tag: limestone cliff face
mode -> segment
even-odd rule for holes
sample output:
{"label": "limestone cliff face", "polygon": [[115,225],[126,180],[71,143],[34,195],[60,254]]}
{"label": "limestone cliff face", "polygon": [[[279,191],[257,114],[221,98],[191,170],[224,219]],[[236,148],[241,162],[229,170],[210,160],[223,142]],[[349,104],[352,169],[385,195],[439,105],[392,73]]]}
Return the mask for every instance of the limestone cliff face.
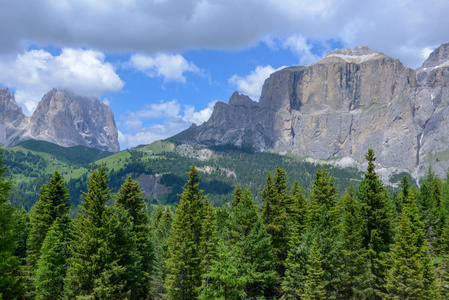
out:
{"label": "limestone cliff face", "polygon": [[242,145],[242,140],[263,151],[291,152],[299,156],[322,160],[346,161],[350,160],[363,163],[368,147],[375,150],[378,166],[392,170],[406,170],[418,177],[431,163],[440,176],[449,166],[449,151],[447,147],[449,139],[449,88],[449,44],[444,44],[432,53],[421,69],[415,70],[405,67],[400,61],[362,46],[352,49],[334,50],[323,59],[309,66],[289,67],[274,73],[266,80],[258,104],[246,96],[233,93],[228,105],[218,102],[209,121],[202,125],[188,129],[191,140],[202,143]]}
{"label": "limestone cliff face", "polygon": [[110,108],[97,99],[78,96],[71,92],[64,90],[53,89],[44,96],[32,116],[28,118],[23,115],[22,111],[16,103],[13,95],[9,96],[9,90],[5,88],[0,90],[0,122],[4,133],[0,137],[0,141],[7,146],[13,145],[23,140],[30,139],[43,140],[67,147],[79,145],[115,152],[120,150],[118,139],[118,132],[115,123],[113,114]]}

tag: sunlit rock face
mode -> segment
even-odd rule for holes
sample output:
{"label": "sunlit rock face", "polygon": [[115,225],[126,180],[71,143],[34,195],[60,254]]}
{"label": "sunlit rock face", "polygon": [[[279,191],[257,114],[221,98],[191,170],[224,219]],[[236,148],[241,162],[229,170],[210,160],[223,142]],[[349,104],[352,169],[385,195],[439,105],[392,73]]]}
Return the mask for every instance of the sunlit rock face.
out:
{"label": "sunlit rock face", "polygon": [[367,148],[375,149],[378,167],[394,170],[404,170],[412,173],[418,178],[431,164],[438,175],[444,175],[449,165],[449,109],[449,44],[443,44],[431,54],[421,68],[414,70],[405,66],[398,60],[372,50],[365,46],[360,46],[353,49],[334,50],[321,60],[309,66],[289,67],[273,73],[265,82],[259,102],[255,102],[245,95],[234,93],[227,104],[218,102],[210,119],[200,126],[193,126],[179,136],[183,141],[210,144],[232,144],[238,146],[248,144],[260,151],[290,152],[299,156],[320,160],[364,162]]}
{"label": "sunlit rock face", "polygon": [[47,93],[40,102],[31,117],[27,118],[14,100],[14,95],[6,88],[1,88],[0,93],[0,142],[7,146],[11,146],[28,139],[44,140],[66,147],[80,145],[115,152],[119,151],[118,132],[111,109],[96,98],[80,97],[69,91],[54,89]]}

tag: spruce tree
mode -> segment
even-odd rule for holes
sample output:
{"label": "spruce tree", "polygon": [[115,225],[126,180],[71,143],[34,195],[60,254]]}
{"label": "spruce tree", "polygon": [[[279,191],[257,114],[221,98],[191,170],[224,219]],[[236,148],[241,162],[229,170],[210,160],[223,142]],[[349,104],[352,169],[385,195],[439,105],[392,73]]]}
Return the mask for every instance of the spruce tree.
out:
{"label": "spruce tree", "polygon": [[64,244],[63,227],[62,229],[58,218],[51,226],[44,240],[40,253],[35,272],[36,276],[34,283],[36,299],[58,299],[62,298],[64,286],[63,278],[65,278],[67,265],[68,253],[67,249]]}
{"label": "spruce tree", "polygon": [[261,221],[249,190],[245,190],[242,196],[241,202],[235,207],[231,215],[229,226],[229,237],[225,240],[220,240],[218,250],[217,258],[212,265],[210,271],[203,276],[210,281],[210,286],[202,292],[204,298],[205,295],[214,295],[220,298],[226,292],[230,291],[234,297],[246,298],[251,299],[261,297],[272,297],[275,284],[275,280],[276,274],[273,261],[272,250],[269,236],[267,236],[265,227]]}
{"label": "spruce tree", "polygon": [[111,210],[106,205],[112,198],[111,190],[108,186],[108,182],[105,165],[103,164],[98,170],[94,170],[87,184],[88,193],[83,193],[83,201],[80,207],[81,212],[75,221],[74,230],[74,238],[71,250],[72,256],[69,260],[70,264],[67,273],[67,281],[65,287],[65,292],[69,298],[82,297],[95,297],[94,289],[97,287],[97,282],[106,268],[107,264],[106,256],[108,252],[107,238],[108,230],[108,220],[111,216]]}
{"label": "spruce tree", "polygon": [[238,205],[240,203],[242,195],[242,190],[240,186],[241,185],[237,185],[237,186],[234,191],[234,195],[233,199],[231,203],[231,209],[232,209]]}
{"label": "spruce tree", "polygon": [[0,275],[0,294],[2,299],[18,299],[24,294],[23,281],[20,269],[20,259],[14,254],[18,245],[17,234],[18,226],[18,218],[16,209],[12,207],[8,200],[8,196],[12,187],[12,182],[6,178],[6,173],[8,168],[3,166],[4,158],[3,156],[4,150],[0,148]]}
{"label": "spruce tree", "polygon": [[199,246],[201,238],[201,229],[203,221],[203,191],[199,189],[199,182],[200,178],[194,165],[192,165],[188,180],[184,187],[181,195],[180,204],[177,206],[168,241],[168,254],[165,265],[167,272],[165,283],[165,287],[168,293],[168,298],[185,299],[192,299],[197,297],[197,290],[201,285],[201,259],[199,255]]}
{"label": "spruce tree", "polygon": [[324,272],[322,268],[322,264],[321,257],[319,241],[316,237],[312,243],[309,260],[307,266],[307,277],[305,282],[303,295],[303,299],[308,300],[323,300],[327,298],[326,291],[323,285],[323,280]]}
{"label": "spruce tree", "polygon": [[364,237],[364,222],[361,211],[361,204],[353,198],[351,191],[346,190],[344,195],[341,199],[342,211],[342,222],[341,227],[342,241],[342,272],[343,278],[341,282],[341,288],[339,294],[339,298],[346,299],[355,299],[367,297],[369,293],[368,289],[369,273],[367,272],[368,266],[368,252],[363,245]]}
{"label": "spruce tree", "polygon": [[112,212],[107,221],[107,225],[105,252],[102,257],[105,265],[98,277],[94,279],[94,283],[93,296],[97,299],[143,299],[149,295],[141,295],[142,273],[140,252],[136,242],[137,238],[134,231],[134,226],[129,217],[128,212],[122,207],[116,207]]}
{"label": "spruce tree", "polygon": [[284,276],[285,270],[285,260],[287,257],[289,236],[287,218],[287,197],[286,193],[287,189],[287,180],[285,171],[278,167],[276,167],[276,171],[273,182],[269,173],[266,180],[266,187],[262,193],[263,197],[262,218],[263,222],[267,229],[267,232],[271,237],[273,249],[273,255],[276,266],[276,270],[280,279]]}
{"label": "spruce tree", "polygon": [[309,262],[313,239],[319,239],[322,258],[322,268],[324,272],[322,280],[323,287],[325,288],[327,296],[331,298],[338,298],[342,285],[343,276],[341,260],[342,256],[342,249],[341,230],[339,224],[339,217],[335,199],[336,197],[336,190],[332,178],[328,173],[326,169],[318,169],[310,196],[310,202],[308,206],[306,227],[300,239],[293,237],[291,245],[294,248],[290,250],[288,259],[289,275],[288,282],[284,280],[284,294],[291,298],[301,296],[299,295],[294,295],[295,291],[304,292],[305,286],[306,270],[304,267]]}
{"label": "spruce tree", "polygon": [[316,178],[313,184],[313,187],[310,196],[310,202],[308,207],[307,218],[307,227],[314,228],[320,221],[323,209],[330,212],[335,206],[335,199],[337,195],[336,189],[334,185],[333,178],[329,175],[327,170],[323,168],[324,169],[318,169],[316,173]]}
{"label": "spruce tree", "polygon": [[418,245],[418,233],[414,232],[412,223],[406,211],[403,211],[401,215],[397,234],[395,244],[392,251],[392,266],[388,274],[386,285],[389,297],[401,299],[422,299],[425,295],[424,291],[422,267],[420,263],[420,249]]}
{"label": "spruce tree", "polygon": [[153,247],[150,238],[150,226],[149,219],[145,203],[141,197],[144,193],[139,188],[139,183],[131,179],[130,175],[117,193],[116,200],[116,206],[121,207],[126,211],[132,223],[132,230],[136,237],[136,242],[137,248],[142,259],[139,277],[140,282],[138,289],[133,297],[144,299],[150,294],[150,288],[153,254]]}
{"label": "spruce tree", "polygon": [[[67,217],[71,208],[68,191],[65,186],[65,182],[61,175],[57,170],[48,183],[43,185],[40,190],[40,198],[35,207],[32,211],[31,216],[30,230],[27,245],[27,261],[30,269],[33,270],[39,258],[42,245],[47,233],[54,221],[58,218],[60,219],[60,225],[68,230],[69,224],[62,225],[62,221],[70,222]],[[68,233],[62,233],[65,235]]]}
{"label": "spruce tree", "polygon": [[392,223],[391,214],[387,205],[387,199],[384,187],[375,171],[375,167],[374,163],[376,159],[373,150],[369,148],[366,158],[368,162],[368,168],[356,194],[357,198],[362,204],[362,214],[365,221],[364,238],[364,247],[369,251],[370,271],[372,276],[371,289],[378,295],[375,297],[382,297],[387,269],[387,263],[386,256],[390,249],[390,245],[393,241],[392,228],[391,221]]}
{"label": "spruce tree", "polygon": [[[215,259],[217,252],[216,245],[217,247],[217,234],[218,230],[215,218],[214,210],[211,203],[206,199],[204,206],[204,217],[201,230],[201,238],[199,248],[199,253],[201,260],[200,264],[201,274],[205,274],[209,272],[214,259]],[[211,283],[203,276],[202,286],[206,286]]]}
{"label": "spruce tree", "polygon": [[154,246],[154,250],[153,269],[151,273],[151,297],[154,299],[162,299],[166,293],[164,283],[166,275],[166,269],[164,262],[167,256],[168,246],[167,242],[169,237],[171,225],[173,220],[171,212],[168,208],[163,210],[162,206],[159,206],[155,214],[153,214],[151,219],[153,220],[151,233],[152,243]]}
{"label": "spruce tree", "polygon": [[307,259],[306,254],[301,250],[302,242],[301,235],[298,227],[294,227],[292,231],[291,238],[289,242],[289,249],[288,254],[285,265],[286,265],[286,269],[285,276],[282,283],[282,299],[299,299],[303,292],[304,284],[306,277],[305,270]]}
{"label": "spruce tree", "polygon": [[304,195],[302,190],[297,181],[295,181],[292,187],[290,194],[288,198],[287,208],[287,212],[290,220],[293,226],[297,228],[297,234],[301,235],[301,234],[306,226],[307,216],[307,201]]}

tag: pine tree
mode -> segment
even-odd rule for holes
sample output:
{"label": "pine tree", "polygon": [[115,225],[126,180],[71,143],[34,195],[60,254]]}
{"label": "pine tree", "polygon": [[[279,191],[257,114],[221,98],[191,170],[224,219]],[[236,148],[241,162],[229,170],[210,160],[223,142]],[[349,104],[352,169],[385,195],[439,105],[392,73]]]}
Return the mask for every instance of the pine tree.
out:
{"label": "pine tree", "polygon": [[287,188],[285,171],[278,167],[276,167],[276,171],[273,182],[269,173],[266,180],[267,185],[262,193],[263,197],[262,218],[263,222],[267,229],[267,232],[271,237],[273,249],[273,255],[276,266],[276,270],[280,279],[284,276],[285,270],[285,259],[287,258],[289,234],[287,220],[287,197],[286,192]]}
{"label": "pine tree", "polygon": [[297,228],[297,234],[301,235],[301,234],[306,226],[307,216],[307,201],[304,195],[302,190],[297,181],[295,181],[291,190],[290,195],[287,207],[287,212],[291,222],[292,222],[293,226]]}
{"label": "pine tree", "polygon": [[64,243],[63,228],[63,224],[60,223],[59,217],[51,226],[44,240],[40,253],[35,272],[36,276],[34,283],[36,299],[60,299],[63,294],[64,284],[63,279],[65,278],[67,265],[68,253],[66,246]]}
{"label": "pine tree", "polygon": [[333,298],[337,298],[342,287],[343,274],[341,261],[342,255],[342,248],[341,231],[339,223],[339,217],[335,199],[336,195],[336,190],[332,178],[328,173],[326,169],[317,170],[316,176],[310,196],[310,202],[308,206],[306,227],[300,239],[293,237],[291,243],[292,248],[289,252],[288,263],[289,273],[283,285],[284,296],[292,298],[301,296],[295,293],[298,291],[303,293],[305,288],[306,268],[303,267],[309,262],[312,244],[315,238],[319,240],[321,249],[323,274],[322,283],[328,297]]}
{"label": "pine tree", "polygon": [[153,223],[151,233],[152,243],[154,246],[154,250],[153,269],[151,273],[151,295],[153,299],[162,299],[166,293],[164,285],[166,274],[166,269],[164,262],[167,256],[168,247],[167,243],[170,232],[171,225],[173,220],[170,210],[168,208],[164,210],[160,205],[156,213],[156,214],[152,216]]}
{"label": "pine tree", "polygon": [[176,209],[175,216],[172,225],[168,242],[168,255],[165,266],[167,271],[165,285],[169,298],[184,299],[192,299],[197,297],[197,289],[201,284],[201,271],[200,267],[201,259],[199,256],[199,247],[201,236],[201,228],[203,220],[203,191],[199,190],[199,178],[196,168],[192,165],[188,180],[183,189],[180,202]]}
{"label": "pine tree", "polygon": [[301,248],[302,244],[301,235],[299,231],[298,227],[294,227],[291,236],[289,243],[289,249],[288,254],[285,265],[286,265],[286,270],[284,279],[282,283],[282,299],[299,299],[303,292],[304,284],[306,277],[305,270],[307,258]]}
{"label": "pine tree", "polygon": [[307,266],[307,278],[304,287],[303,299],[308,300],[323,300],[327,298],[325,290],[323,284],[323,278],[324,272],[322,268],[321,256],[319,242],[316,237],[313,241],[310,251],[310,255],[309,260]]}
{"label": "pine tree", "polygon": [[141,299],[149,295],[141,295],[140,285],[143,281],[141,277],[142,273],[140,252],[136,242],[137,238],[134,230],[134,225],[129,218],[129,212],[119,206],[113,210],[110,217],[107,221],[106,248],[102,258],[105,262],[105,266],[98,277],[94,279],[94,285],[93,294],[96,299]]}
{"label": "pine tree", "polygon": [[203,296],[208,295],[213,299],[226,295],[225,293],[229,292],[236,297],[251,299],[264,296],[266,297],[273,296],[276,275],[274,267],[270,238],[267,236],[265,227],[262,223],[251,195],[249,191],[245,190],[242,196],[241,202],[234,208],[229,225],[229,236],[227,240],[220,240],[218,248],[217,258],[212,265],[210,271],[203,276],[211,281],[210,287],[203,292]]}
{"label": "pine tree", "polygon": [[[67,216],[70,211],[71,207],[69,200],[69,195],[64,180],[58,171],[56,171],[48,183],[43,185],[40,190],[40,198],[31,214],[31,221],[30,230],[27,247],[27,259],[30,269],[33,270],[39,258],[42,245],[47,233],[54,221],[59,217],[61,222],[64,220],[68,221],[69,219],[63,216]],[[67,223],[65,226],[69,226]],[[65,236],[68,233],[64,233]]]}
{"label": "pine tree", "polygon": [[341,282],[341,289],[339,293],[340,298],[345,299],[354,299],[363,298],[369,293],[368,289],[369,273],[367,272],[368,266],[368,253],[363,244],[364,238],[363,234],[364,226],[364,221],[361,212],[361,204],[354,199],[351,191],[346,190],[344,195],[341,199],[342,211],[342,222],[341,230],[343,243],[342,244],[342,268],[343,278]]}
{"label": "pine tree", "polygon": [[106,205],[112,198],[111,190],[108,186],[108,182],[105,165],[103,163],[99,170],[94,170],[88,181],[87,186],[88,192],[82,195],[83,201],[80,207],[81,211],[75,222],[74,231],[75,236],[73,241],[71,250],[72,256],[69,260],[70,265],[67,271],[67,281],[65,285],[65,292],[69,298],[80,297],[95,297],[94,290],[97,286],[97,282],[106,268],[107,264],[106,256],[108,253],[107,237],[108,231],[108,220],[111,216],[111,210]]}
{"label": "pine tree", "polygon": [[233,199],[231,203],[231,209],[232,209],[238,205],[240,203],[242,195],[242,190],[240,186],[241,185],[237,185],[237,186],[234,191],[234,195]]}
{"label": "pine tree", "polygon": [[329,175],[327,170],[323,168],[324,169],[318,169],[316,173],[316,178],[313,184],[312,191],[310,195],[310,202],[308,207],[307,218],[307,227],[312,227],[316,226],[319,222],[321,217],[323,208],[328,211],[335,207],[335,200],[337,193],[333,182],[333,178]]}
{"label": "pine tree", "polygon": [[[214,259],[215,259],[217,252],[216,246],[217,244],[217,232],[218,230],[215,218],[214,210],[211,203],[206,199],[204,206],[204,219],[202,224],[201,233],[201,238],[199,248],[199,253],[201,260],[200,268],[201,270],[201,274],[205,274],[209,272]],[[203,277],[202,287],[209,285],[210,283],[207,279]]]}
{"label": "pine tree", "polygon": [[384,284],[387,268],[387,263],[386,256],[390,249],[390,245],[393,241],[391,218],[391,214],[387,205],[387,199],[384,187],[375,171],[375,167],[374,163],[376,159],[373,150],[369,148],[366,158],[368,162],[368,167],[363,180],[360,185],[356,195],[358,199],[362,204],[362,215],[365,220],[364,241],[364,247],[369,250],[370,270],[372,277],[371,289],[377,293],[377,297],[381,297],[382,292],[384,292]]}
{"label": "pine tree", "polygon": [[153,247],[150,240],[150,225],[147,211],[145,203],[141,197],[143,193],[139,188],[139,182],[131,180],[131,176],[129,176],[119,191],[116,198],[116,206],[121,207],[125,209],[132,223],[132,230],[136,237],[136,243],[139,254],[142,258],[139,278],[141,281],[139,284],[139,288],[136,292],[136,295],[131,296],[143,299],[149,295],[151,286],[150,287],[153,255]]}
{"label": "pine tree", "polygon": [[418,238],[417,233],[414,232],[412,223],[406,211],[403,211],[400,218],[400,222],[396,238],[396,241],[392,251],[392,266],[387,277],[387,281],[386,286],[389,294],[392,298],[405,299],[422,299],[424,295],[423,290],[423,275],[419,257],[420,249],[417,245],[418,243]]}
{"label": "pine tree", "polygon": [[438,248],[438,239],[441,237],[444,226],[445,218],[446,216],[442,200],[441,184],[439,179],[437,176],[434,181],[432,192],[432,225],[434,229],[435,233],[434,242],[436,248]]}
{"label": "pine tree", "polygon": [[8,168],[3,166],[4,158],[3,156],[4,150],[0,148],[0,275],[0,298],[5,299],[19,299],[24,293],[23,282],[20,270],[20,260],[15,254],[18,243],[17,226],[17,213],[8,200],[8,196],[12,187],[12,182],[6,178],[6,173]]}

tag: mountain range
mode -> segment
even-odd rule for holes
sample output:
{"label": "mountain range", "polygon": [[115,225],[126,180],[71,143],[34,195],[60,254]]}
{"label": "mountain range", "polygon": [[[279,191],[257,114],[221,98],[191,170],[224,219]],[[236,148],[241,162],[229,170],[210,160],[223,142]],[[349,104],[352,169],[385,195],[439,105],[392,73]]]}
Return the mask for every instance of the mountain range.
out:
{"label": "mountain range", "polygon": [[431,166],[438,175],[444,175],[449,166],[449,59],[449,44],[443,44],[433,51],[421,67],[415,70],[405,66],[398,60],[364,46],[333,51],[316,63],[307,66],[287,67],[274,73],[265,81],[259,102],[237,92],[230,97],[229,103],[217,102],[209,120],[201,125],[194,125],[171,139],[183,143],[200,143],[208,145],[222,145],[249,146],[258,151],[270,151],[280,153],[290,153],[314,162],[325,162],[345,166],[362,165],[368,148],[374,149],[380,174],[388,176],[399,171],[407,171],[417,179]]}
{"label": "mountain range", "polygon": [[[377,159],[378,173],[385,178],[405,171],[418,180],[431,165],[438,176],[444,176],[449,166],[449,117],[449,44],[443,44],[432,52],[422,66],[415,70],[405,66],[398,60],[364,46],[333,51],[317,62],[307,66],[288,67],[273,73],[264,83],[260,99],[256,101],[245,95],[234,92],[227,103],[217,102],[209,120],[198,126],[194,124],[188,129],[169,139],[179,144],[226,145],[249,148],[258,152],[273,152],[301,157],[309,162],[364,168],[365,154],[368,148],[374,149]],[[26,117],[7,88],[0,88],[0,142],[10,147],[29,139],[48,141],[64,147],[79,145],[114,152],[119,152],[118,133],[111,109],[97,99],[78,96],[67,90],[53,89],[44,96],[31,117]]]}

